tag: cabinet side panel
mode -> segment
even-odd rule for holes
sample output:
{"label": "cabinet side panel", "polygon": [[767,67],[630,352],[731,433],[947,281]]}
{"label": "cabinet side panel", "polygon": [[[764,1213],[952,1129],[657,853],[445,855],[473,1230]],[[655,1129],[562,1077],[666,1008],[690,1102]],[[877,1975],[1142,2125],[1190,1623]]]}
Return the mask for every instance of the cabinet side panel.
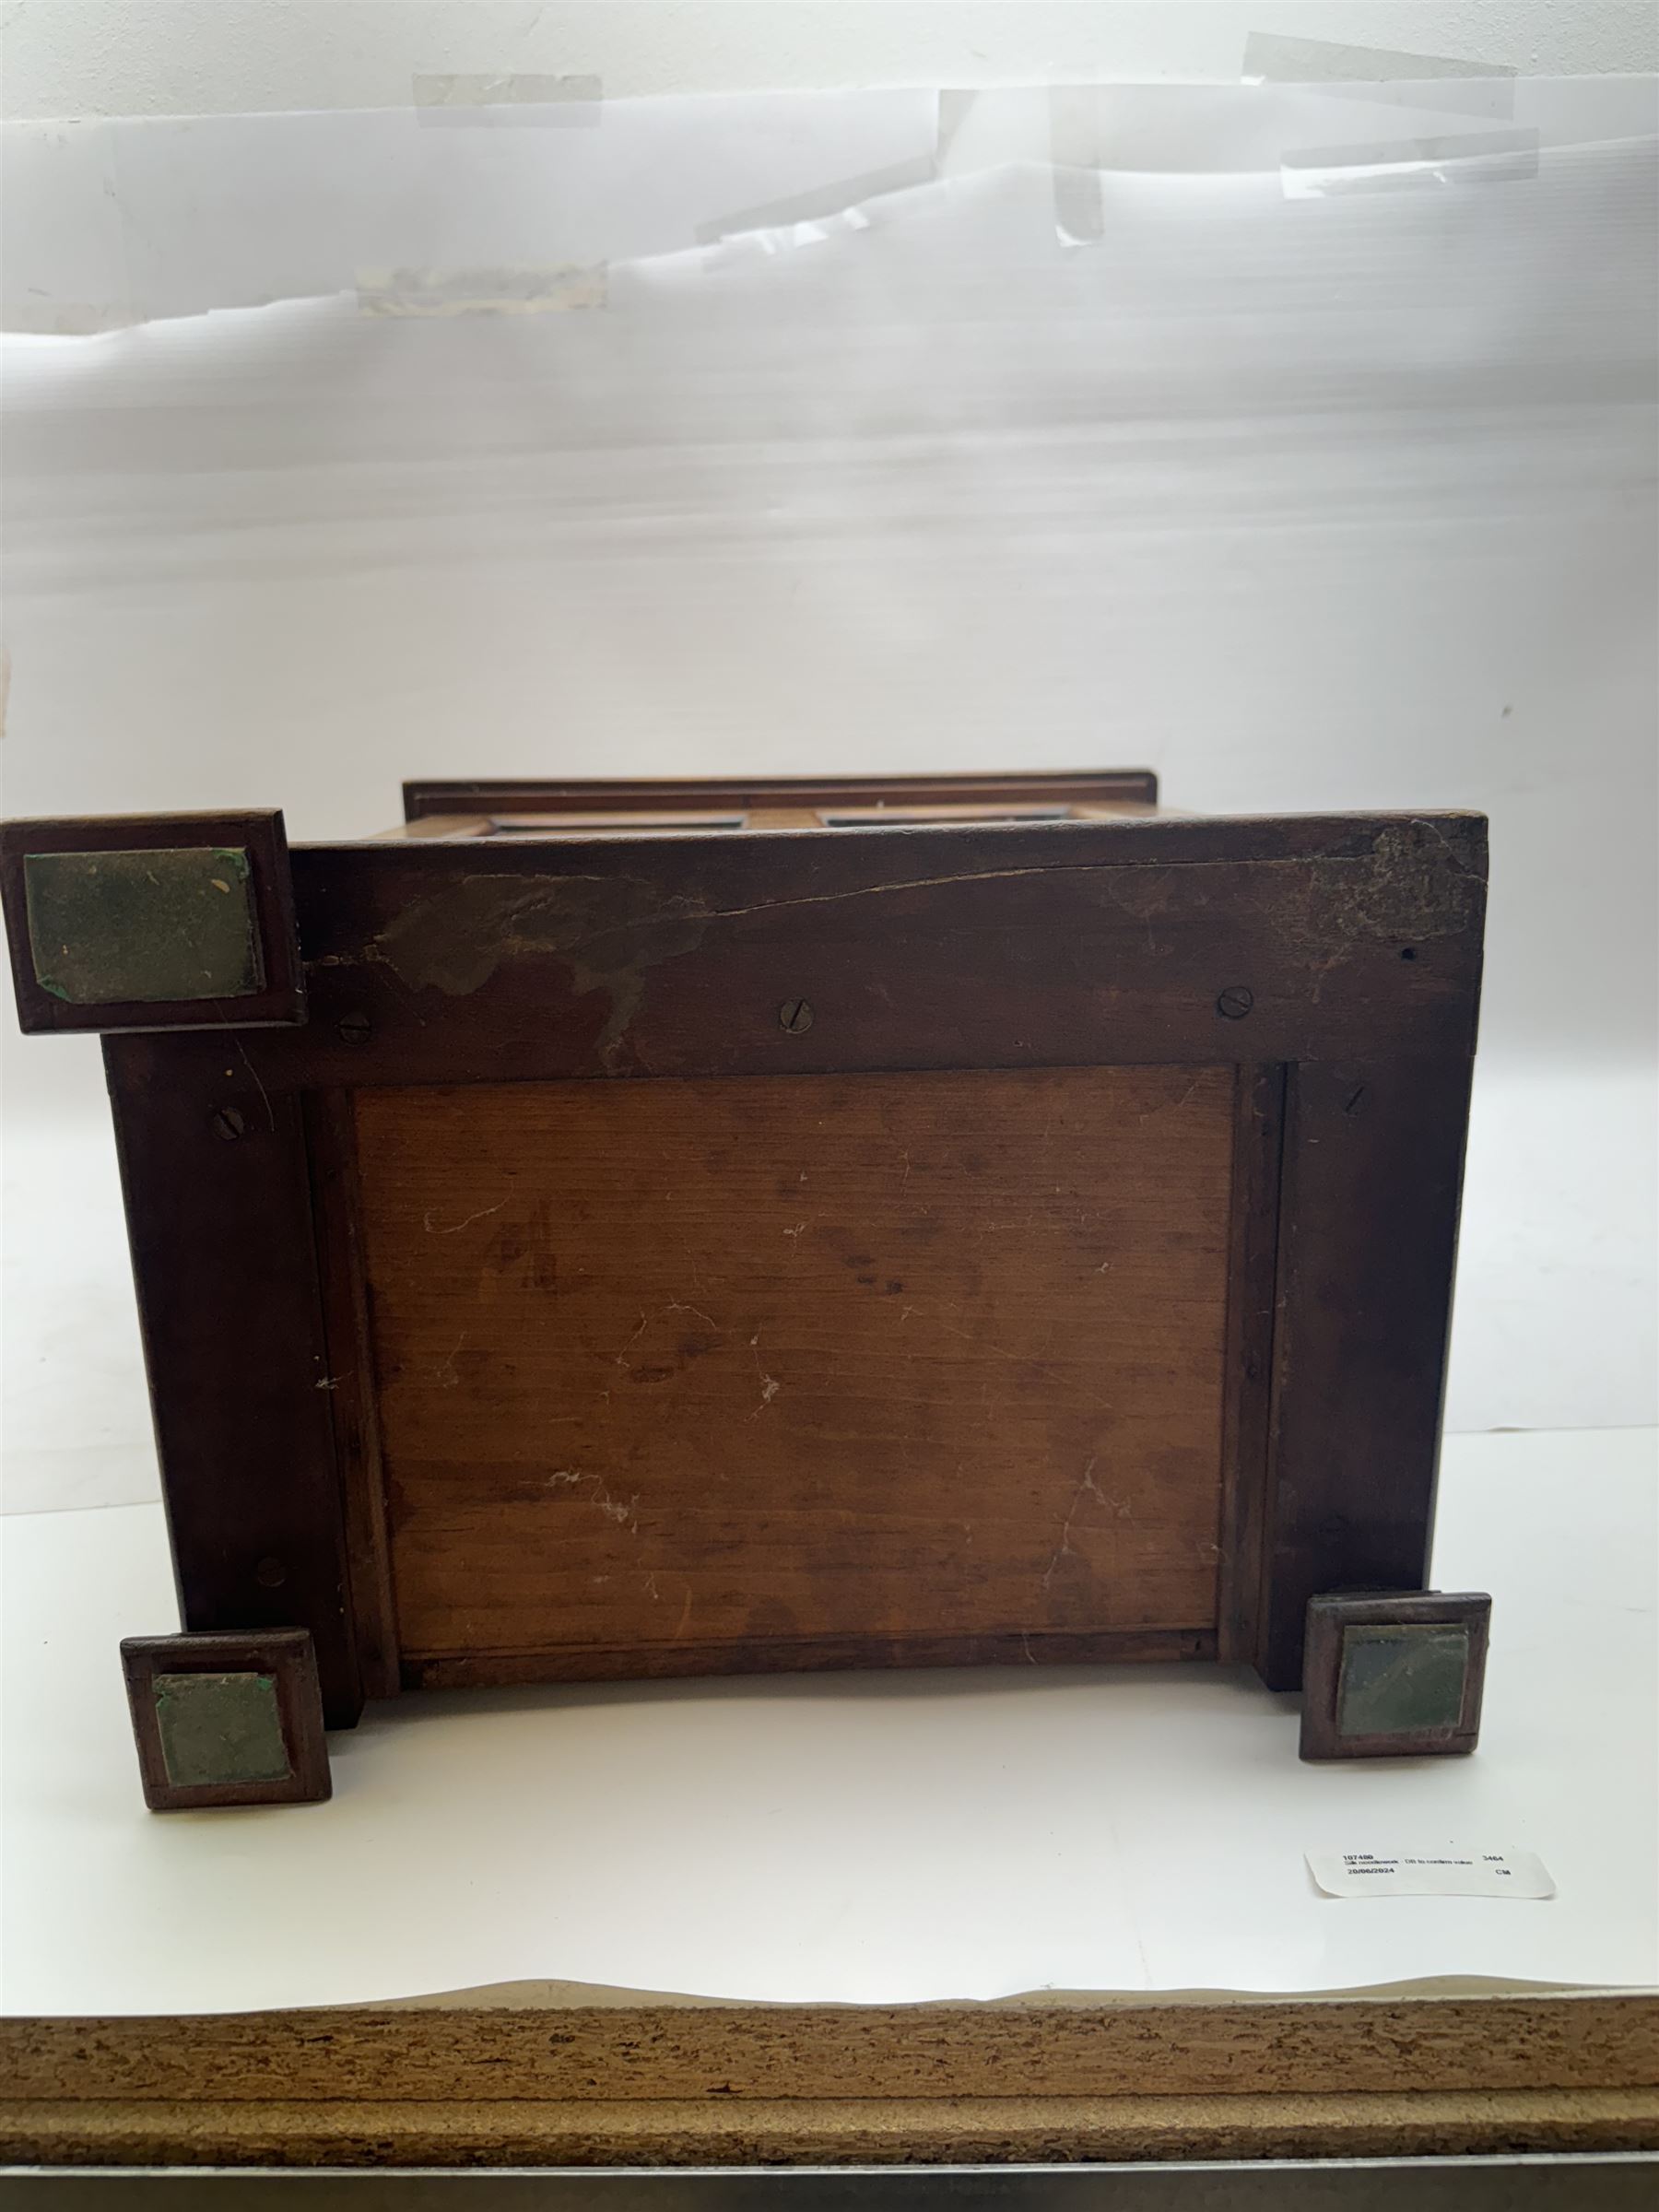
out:
{"label": "cabinet side panel", "polygon": [[[170,1040],[109,1040],[105,1047],[138,1302],[183,1626],[192,1631],[301,1626],[312,1631],[329,1724],[348,1726],[360,1710],[362,1690],[347,1595],[342,1518],[326,1382],[328,1370],[301,1105],[297,1095],[259,1091],[232,1077],[236,1108],[220,1104],[196,1051],[169,1056]],[[218,1058],[240,1069],[238,1039],[221,1040]]]}
{"label": "cabinet side panel", "polygon": [[1428,1572],[1472,1063],[1463,1057],[1442,1061],[1300,1065],[1288,1073],[1278,1269],[1271,1480],[1259,1668],[1271,1688],[1300,1688],[1304,1614],[1310,1595],[1348,1588],[1420,1589]]}

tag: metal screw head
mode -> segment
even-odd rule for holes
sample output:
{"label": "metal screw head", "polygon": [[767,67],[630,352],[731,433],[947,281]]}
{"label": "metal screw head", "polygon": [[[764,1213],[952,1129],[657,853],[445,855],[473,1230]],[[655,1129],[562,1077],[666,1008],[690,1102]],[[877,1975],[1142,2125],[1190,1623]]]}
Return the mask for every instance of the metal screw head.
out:
{"label": "metal screw head", "polygon": [[343,1018],[337,1026],[337,1033],[342,1041],[349,1044],[359,1044],[367,1041],[371,1034],[371,1024],[367,1016],[360,1012],[354,1012]]}
{"label": "metal screw head", "polygon": [[259,1560],[254,1571],[255,1581],[264,1588],[277,1588],[287,1581],[287,1567],[280,1559],[271,1556]]}
{"label": "metal screw head", "polygon": [[1241,1019],[1248,1016],[1253,1006],[1253,994],[1248,987],[1241,985],[1227,986],[1220,994],[1217,1002],[1217,1011],[1225,1018]]}
{"label": "metal screw head", "polygon": [[209,1125],[215,1135],[224,1141],[234,1141],[245,1135],[246,1125],[245,1119],[239,1110],[231,1107],[216,1107],[209,1115]]}
{"label": "metal screw head", "polygon": [[800,1035],[810,1029],[815,1018],[812,1006],[804,999],[787,999],[779,1008],[780,1026],[788,1033]]}

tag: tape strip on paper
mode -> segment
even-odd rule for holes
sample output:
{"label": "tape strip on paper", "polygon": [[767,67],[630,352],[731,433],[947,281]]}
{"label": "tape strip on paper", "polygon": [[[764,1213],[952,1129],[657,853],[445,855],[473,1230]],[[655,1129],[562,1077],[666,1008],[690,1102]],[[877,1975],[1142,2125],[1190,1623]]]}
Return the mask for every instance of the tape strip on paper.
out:
{"label": "tape strip on paper", "polygon": [[[1491,65],[1259,34],[1247,43],[1245,77],[1265,88],[1271,113],[1295,116],[1301,111],[1328,122],[1322,144],[1285,150],[1280,157],[1282,191],[1290,199],[1515,181],[1537,175],[1541,140],[1538,130],[1503,125],[1514,112],[1516,72]],[[1094,246],[1106,235],[1103,177],[1121,159],[1112,88],[1077,84],[1049,90],[1049,145],[1057,236],[1067,246]],[[1410,112],[1418,133],[1386,140],[1374,135],[1380,117],[1371,117],[1367,138],[1349,144],[1327,143],[1340,121],[1323,112],[1320,102],[1338,97]],[[1444,110],[1458,121],[1447,134],[1424,135],[1420,122]],[[1288,88],[1308,87],[1305,100]]]}
{"label": "tape strip on paper", "polygon": [[1518,70],[1509,65],[1265,33],[1252,33],[1246,41],[1241,74],[1245,83],[1316,86],[1335,98],[1390,100],[1410,106],[1502,120],[1513,117]]}
{"label": "tape strip on paper", "polygon": [[1089,245],[1099,242],[1105,233],[1100,173],[1102,152],[1098,91],[1095,87],[1053,87],[1049,95],[1050,157],[1053,169],[1055,227],[1063,244]]}
{"label": "tape strip on paper", "polygon": [[1285,198],[1302,199],[1418,189],[1437,190],[1535,179],[1539,169],[1540,134],[1536,129],[1513,129],[1359,145],[1299,149],[1282,156],[1280,172]]}
{"label": "tape strip on paper", "polygon": [[747,206],[696,225],[693,234],[698,244],[710,247],[746,234],[781,233],[774,242],[781,247],[818,242],[830,234],[825,226],[837,224],[853,230],[870,227],[860,209],[870,200],[935,182],[944,173],[951,146],[978,94],[975,90],[942,89],[937,95],[935,145],[931,152],[887,167],[832,180],[788,197]]}
{"label": "tape strip on paper", "polygon": [[473,314],[522,315],[606,308],[608,301],[608,266],[604,264],[590,266],[511,267],[445,270],[406,268],[358,274],[357,291],[359,313],[377,316],[434,319]]}
{"label": "tape strip on paper", "polygon": [[424,125],[489,127],[597,127],[602,116],[603,88],[600,76],[582,75],[560,76],[521,73],[454,74],[416,75],[412,80],[412,97],[418,122]]}
{"label": "tape strip on paper", "polygon": [[852,215],[863,201],[931,182],[937,172],[934,156],[924,156],[887,168],[833,181],[786,198],[748,207],[697,225],[693,233],[698,244],[711,245],[742,233],[815,226]]}

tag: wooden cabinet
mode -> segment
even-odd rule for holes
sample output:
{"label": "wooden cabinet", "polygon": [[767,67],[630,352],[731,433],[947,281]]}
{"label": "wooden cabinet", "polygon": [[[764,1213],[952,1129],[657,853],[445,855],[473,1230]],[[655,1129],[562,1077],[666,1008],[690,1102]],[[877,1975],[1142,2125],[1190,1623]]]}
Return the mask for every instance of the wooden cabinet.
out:
{"label": "wooden cabinet", "polygon": [[[353,1720],[364,1698],[441,1684],[987,1660],[1233,1659],[1295,1688],[1308,1597],[1347,1586],[1418,1589],[1428,1551],[1485,900],[1485,822],[1467,814],[1218,818],[1159,815],[1150,775],[407,786],[406,825],[380,841],[286,847],[271,817],[7,826],[7,911],[26,1026],[107,1028],[106,1053],[185,1627],[194,1630],[311,1630],[331,1724]],[[167,926],[242,891],[257,940],[248,995],[65,1005],[30,928],[30,858],[124,853],[238,854],[246,877],[169,860],[192,894]],[[129,883],[120,902],[84,906],[86,931],[141,929]],[[87,942],[73,972],[124,974],[121,943]],[[76,875],[57,868],[53,928],[73,935]]]}

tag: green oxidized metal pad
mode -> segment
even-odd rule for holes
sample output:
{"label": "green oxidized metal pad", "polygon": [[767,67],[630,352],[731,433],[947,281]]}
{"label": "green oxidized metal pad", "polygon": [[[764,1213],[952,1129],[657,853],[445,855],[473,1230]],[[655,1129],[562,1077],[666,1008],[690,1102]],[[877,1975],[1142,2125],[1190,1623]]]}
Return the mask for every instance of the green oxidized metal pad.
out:
{"label": "green oxidized metal pad", "polygon": [[240,848],[203,847],[27,854],[23,865],[30,946],[36,978],[43,989],[71,1005],[88,1006],[229,999],[255,994],[263,983],[247,851]]}
{"label": "green oxidized metal pad", "polygon": [[1469,1650],[1468,1629],[1455,1624],[1350,1626],[1344,1634],[1337,1701],[1337,1729],[1343,1736],[1358,1737],[1436,1729],[1454,1729],[1460,1721]]}
{"label": "green oxidized metal pad", "polygon": [[180,1787],[286,1780],[292,1771],[281,1726],[276,1677],[259,1672],[158,1674],[153,1682],[155,1707],[169,1782]]}

